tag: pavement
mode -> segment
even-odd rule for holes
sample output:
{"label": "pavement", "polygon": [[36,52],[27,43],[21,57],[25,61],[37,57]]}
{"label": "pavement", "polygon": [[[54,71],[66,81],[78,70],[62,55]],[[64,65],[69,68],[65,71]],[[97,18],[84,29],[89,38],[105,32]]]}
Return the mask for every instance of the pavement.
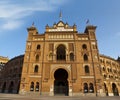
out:
{"label": "pavement", "polygon": [[0,100],[120,100],[120,96],[115,96],[109,97],[111,96],[101,97],[94,97],[82,96],[84,97],[78,96],[71,96],[73,97],[69,96],[34,96],[28,95],[30,96],[26,95],[12,94],[2,94],[1,92],[0,96]]}

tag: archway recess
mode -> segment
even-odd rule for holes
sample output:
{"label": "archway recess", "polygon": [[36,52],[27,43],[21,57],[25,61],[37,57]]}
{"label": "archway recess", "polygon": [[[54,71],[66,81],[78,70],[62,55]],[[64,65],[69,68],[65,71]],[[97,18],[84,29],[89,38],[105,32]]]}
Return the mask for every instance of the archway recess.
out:
{"label": "archway recess", "polygon": [[54,79],[55,77],[54,84],[54,95],[64,95],[68,96],[69,89],[68,85],[69,87],[68,83],[68,79],[67,81],[68,76],[68,72],[64,69],[60,68],[56,70],[54,74]]}
{"label": "archway recess", "polygon": [[66,49],[64,45],[60,44],[57,48],[56,55],[57,53],[57,60],[66,60]]}
{"label": "archway recess", "polygon": [[114,96],[119,96],[118,90],[116,84],[114,83],[112,83],[112,89]]}

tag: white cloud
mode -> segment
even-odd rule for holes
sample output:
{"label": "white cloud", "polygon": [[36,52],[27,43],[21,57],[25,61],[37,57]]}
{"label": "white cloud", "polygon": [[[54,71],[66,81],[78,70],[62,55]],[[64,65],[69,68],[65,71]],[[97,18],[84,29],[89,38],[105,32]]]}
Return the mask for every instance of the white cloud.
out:
{"label": "white cloud", "polygon": [[0,21],[4,21],[3,22],[1,26],[3,26],[0,28],[7,29],[13,29],[19,27],[17,26],[21,26],[21,19],[32,14],[36,11],[52,11],[56,9],[57,8],[59,8],[57,7],[65,2],[64,0],[0,0]]}
{"label": "white cloud", "polygon": [[20,27],[22,24],[22,22],[21,21],[17,21],[13,20],[15,21],[9,21],[3,24],[2,29],[7,30],[5,29],[10,30]]}

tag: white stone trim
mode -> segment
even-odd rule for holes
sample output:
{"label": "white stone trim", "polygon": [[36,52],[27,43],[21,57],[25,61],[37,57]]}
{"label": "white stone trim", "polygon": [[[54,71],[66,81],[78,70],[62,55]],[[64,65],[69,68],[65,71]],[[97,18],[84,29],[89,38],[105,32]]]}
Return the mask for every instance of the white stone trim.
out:
{"label": "white stone trim", "polygon": [[28,77],[32,77],[35,78],[33,77],[37,78],[41,78],[41,74],[40,76],[39,76],[32,75]]}
{"label": "white stone trim", "polygon": [[108,93],[109,96],[114,96],[113,93]]}
{"label": "white stone trim", "polygon": [[81,78],[94,78],[94,76],[81,76]]}

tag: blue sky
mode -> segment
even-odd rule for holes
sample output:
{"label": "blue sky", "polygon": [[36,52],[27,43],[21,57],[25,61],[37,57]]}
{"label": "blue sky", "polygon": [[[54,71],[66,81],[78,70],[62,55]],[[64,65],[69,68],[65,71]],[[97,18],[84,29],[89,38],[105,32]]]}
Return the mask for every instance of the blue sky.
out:
{"label": "blue sky", "polygon": [[25,50],[26,43],[27,37],[28,34],[26,29],[31,26],[33,21],[39,32],[40,33],[44,33],[46,24],[47,24],[51,26],[56,22],[56,24],[59,20],[59,15],[61,9],[62,12],[62,18],[63,22],[67,22],[69,25],[73,25],[75,23],[77,26],[77,30],[80,32],[84,32],[84,30],[86,26],[86,20],[88,19],[90,20],[90,24],[93,25],[97,26],[96,34],[98,42],[99,52],[101,54],[103,54],[111,57],[117,59],[118,56],[120,56],[120,0],[0,0],[0,45],[1,43],[0,50],[0,56],[5,56],[11,58],[12,58],[19,55],[24,54]]}

